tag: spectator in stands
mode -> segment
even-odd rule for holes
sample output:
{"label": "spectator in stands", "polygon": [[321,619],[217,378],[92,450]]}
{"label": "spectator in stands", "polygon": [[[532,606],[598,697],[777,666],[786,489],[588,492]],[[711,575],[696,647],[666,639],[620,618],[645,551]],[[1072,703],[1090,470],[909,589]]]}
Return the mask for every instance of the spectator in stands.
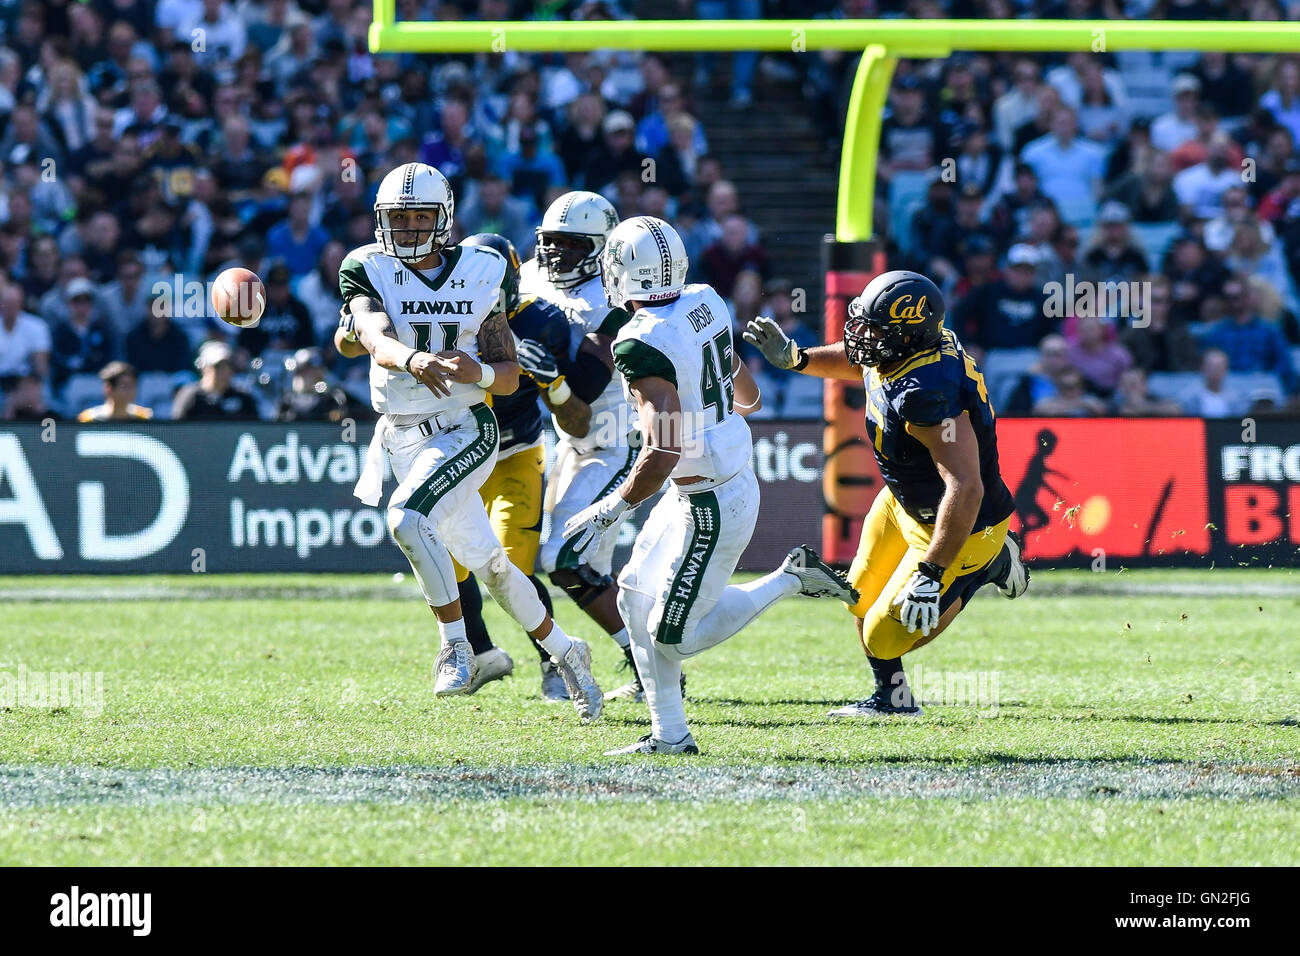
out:
{"label": "spectator in stands", "polygon": [[502,152],[497,161],[497,174],[509,183],[512,196],[528,201],[533,211],[544,211],[547,205],[545,197],[550,189],[564,184],[566,176],[564,168],[558,156],[548,148],[543,148],[536,131],[532,126],[525,126],[519,130],[517,150]]}
{"label": "spectator in stands", "polygon": [[421,146],[420,160],[438,169],[450,180],[456,180],[462,173],[465,166],[465,150],[475,138],[470,123],[470,106],[467,100],[459,96],[451,96],[444,100],[440,115],[442,129],[429,132],[425,137]]}
{"label": "spectator in stands", "polygon": [[1229,368],[1233,373],[1264,372],[1276,375],[1287,393],[1296,391],[1295,373],[1285,339],[1276,327],[1265,322],[1255,311],[1253,294],[1248,283],[1239,278],[1232,278],[1223,286],[1223,293],[1228,305],[1229,316],[1213,325],[1201,338],[1202,347],[1221,349],[1228,357]]}
{"label": "spectator in stands", "polygon": [[918,76],[911,75],[900,78],[895,84],[891,98],[892,110],[881,123],[877,177],[887,183],[897,173],[903,171],[927,171],[934,167],[947,148],[950,136],[926,112],[924,88]]}
{"label": "spectator in stands", "polygon": [[54,160],[56,170],[64,158],[63,152],[54,136],[40,118],[35,106],[20,102],[9,116],[7,132],[0,141],[0,161],[6,165],[18,166],[27,163]]}
{"label": "spectator in stands", "polygon": [[1015,245],[1010,249],[1002,278],[975,290],[958,306],[955,325],[964,342],[968,340],[986,350],[1001,348],[1032,348],[1052,329],[1044,314],[1045,293],[1034,279],[1038,258],[1034,249],[1026,245]]}
{"label": "spectator in stands", "polygon": [[23,310],[23,290],[14,282],[4,282],[0,287],[0,391],[8,391],[20,376],[34,376],[41,384],[47,380],[50,370],[51,336],[49,328],[42,319]]}
{"label": "spectator in stands", "polygon": [[1169,280],[1160,276],[1151,276],[1143,279],[1143,286],[1146,290],[1145,314],[1139,317],[1146,323],[1139,327],[1136,322],[1121,329],[1118,340],[1132,354],[1135,365],[1148,371],[1165,372],[1195,371],[1200,365],[1199,348],[1186,324],[1173,319],[1171,311],[1171,292]]}
{"label": "spectator in stands", "polygon": [[1011,154],[1023,157],[1023,149],[1032,142],[1052,135],[1054,117],[1063,106],[1059,92],[1055,88],[1048,85],[1041,85],[1037,93],[1037,108],[1032,119],[1017,129],[1014,135]]}
{"label": "spectator in stands", "polygon": [[1254,105],[1252,75],[1237,64],[1235,55],[1209,51],[1201,53],[1197,64],[1190,71],[1199,81],[1204,100],[1213,104],[1221,116],[1233,118],[1245,117]]}
{"label": "spectator in stands", "polygon": [[1174,315],[1177,320],[1185,322],[1199,322],[1201,305],[1207,297],[1220,289],[1227,278],[1227,271],[1217,259],[1209,254],[1201,240],[1189,235],[1175,241],[1167,253],[1163,272],[1171,281]]}
{"label": "spectator in stands", "polygon": [[1196,388],[1182,399],[1182,406],[1185,414],[1205,418],[1241,417],[1249,410],[1249,402],[1246,396],[1238,394],[1227,386],[1227,376],[1229,369],[1229,357],[1223,350],[1211,348],[1204,353],[1201,364],[1202,379]]}
{"label": "spectator in stands", "polygon": [[170,291],[150,299],[145,318],[137,324],[127,336],[125,346],[126,360],[142,374],[153,372],[177,373],[190,369],[191,347],[187,334],[171,319],[174,305]]}
{"label": "spectator in stands", "polygon": [[963,242],[969,238],[980,237],[992,243],[993,237],[991,232],[980,220],[983,198],[978,186],[973,183],[967,183],[959,189],[954,215],[939,221],[933,233],[921,247],[921,252],[929,258],[925,271],[931,275],[943,286],[951,286],[960,276]]}
{"label": "spectator in stands", "polygon": [[312,197],[306,193],[297,193],[290,198],[286,218],[267,232],[267,252],[273,258],[282,260],[294,278],[304,275],[313,268],[330,237],[325,230],[311,221]]}
{"label": "spectator in stands", "polygon": [[[1217,111],[1212,105],[1203,103],[1198,107],[1196,116],[1197,128],[1197,135],[1168,153],[1171,169],[1176,173],[1206,160],[1208,155],[1208,145],[1222,132]],[[1230,136],[1228,145],[1229,165],[1239,169],[1244,169],[1242,162],[1244,154],[1239,145]]]}
{"label": "spectator in stands", "polygon": [[285,366],[293,375],[291,389],[281,397],[276,413],[276,420],[281,422],[318,421],[338,422],[347,416],[349,405],[348,397],[342,390],[328,383],[320,352],[313,348],[298,349]]}
{"label": "spectator in stands", "polygon": [[1156,397],[1150,394],[1146,372],[1141,367],[1133,367],[1124,370],[1110,402],[1110,414],[1127,417],[1147,417],[1176,416],[1182,412],[1178,403]]}
{"label": "spectator in stands", "polygon": [[329,341],[337,324],[342,302],[339,294],[338,277],[339,269],[348,251],[341,242],[333,239],[324,247],[315,269],[300,280],[296,289],[296,297],[306,308],[310,316],[317,341]]}
{"label": "spectator in stands", "polygon": [[750,268],[761,275],[766,271],[766,256],[762,247],[749,242],[749,222],[740,214],[731,214],[723,221],[721,238],[704,251],[704,268],[708,283],[724,298],[730,297],[738,274],[743,270]]}
{"label": "spectator in stands", "polygon": [[[657,98],[656,107],[645,116],[636,127],[635,143],[638,150],[645,155],[656,156],[667,147],[671,138],[669,124],[672,117],[686,111],[686,100],[681,88],[670,82],[662,87]],[[702,128],[695,124],[688,146],[694,154],[702,155],[708,152],[708,143]]]}
{"label": "spectator in stands", "polygon": [[1075,324],[1076,339],[1069,344],[1068,355],[1071,366],[1082,374],[1092,390],[1107,396],[1114,391],[1124,370],[1133,365],[1133,358],[1124,346],[1108,337],[1110,326],[1096,315],[1078,315]]}
{"label": "spectator in stands", "polygon": [[964,238],[959,245],[960,260],[962,264],[961,273],[950,292],[959,300],[975,289],[995,281],[999,276],[997,269],[997,258],[994,244],[984,235],[976,234]]}
{"label": "spectator in stands", "polygon": [[1049,417],[1084,417],[1105,415],[1106,411],[1106,403],[1100,398],[1088,393],[1083,375],[1077,369],[1067,368],[1055,379],[1056,393],[1037,402],[1033,409],[1033,415]]}
{"label": "spectator in stands", "polygon": [[1284,166],[1283,175],[1277,186],[1266,195],[1259,205],[1258,215],[1261,220],[1273,224],[1284,217],[1291,219],[1300,218],[1300,209],[1295,206],[1296,200],[1300,198],[1300,159],[1288,159]]}
{"label": "spectator in stands", "polygon": [[8,421],[40,423],[48,420],[58,421],[61,417],[51,410],[46,403],[41,379],[34,375],[24,374],[15,379],[5,394],[4,419]]}
{"label": "spectator in stands", "polygon": [[1260,106],[1269,111],[1279,124],[1287,128],[1291,135],[1293,142],[1300,142],[1300,65],[1290,59],[1284,59],[1279,64],[1273,85],[1260,99]]}
{"label": "spectator in stands", "polygon": [[465,236],[480,232],[488,232],[502,235],[511,240],[522,256],[526,256],[536,243],[526,203],[509,195],[508,186],[500,177],[494,175],[484,178],[478,191],[469,201],[457,209],[456,220]]}
{"label": "spectator in stands", "polygon": [[1146,256],[1130,231],[1130,217],[1128,209],[1120,203],[1112,201],[1105,204],[1098,215],[1098,225],[1083,256],[1084,278],[1098,283],[1115,282],[1128,282],[1149,269]]}
{"label": "spectator in stands", "polygon": [[257,357],[267,349],[289,351],[314,345],[315,335],[312,319],[306,308],[290,291],[291,276],[289,268],[284,262],[276,262],[264,275],[266,302],[265,312],[257,326],[241,328],[236,338],[236,346],[246,351],[250,357]]}
{"label": "spectator in stands", "polygon": [[[732,75],[730,104],[733,108],[744,109],[753,104],[752,85],[758,61],[758,53],[754,51],[738,51],[732,54]],[[695,18],[702,20],[736,19],[756,20],[762,17],[762,5],[760,0],[696,0]],[[695,85],[702,88],[711,85],[716,54],[702,53],[697,55]]]}
{"label": "spectator in stands", "polygon": [[1189,73],[1181,73],[1172,81],[1173,110],[1160,116],[1151,123],[1151,142],[1156,148],[1166,152],[1173,151],[1186,142],[1195,138],[1199,134],[1196,119],[1200,96],[1201,85],[1198,79]]}
{"label": "spectator in stands", "polygon": [[568,122],[561,134],[558,143],[559,154],[565,166],[567,177],[570,181],[577,181],[589,157],[598,150],[603,149],[602,126],[606,111],[603,99],[595,91],[585,91],[577,96],[570,104],[567,111]]}
{"label": "spectator in stands", "polygon": [[67,308],[67,318],[54,327],[51,344],[52,382],[55,389],[61,389],[71,375],[92,374],[113,359],[118,350],[116,334],[106,320],[93,315],[95,286],[86,278],[76,278],[69,282],[64,291]]}
{"label": "spectator in stands", "polygon": [[1209,144],[1205,161],[1180,172],[1173,179],[1173,189],[1186,215],[1193,218],[1212,219],[1218,214],[1223,194],[1229,189],[1241,185],[1241,169],[1230,164],[1232,144],[1228,136],[1221,132]]}
{"label": "spectator in stands", "polygon": [[1027,144],[1021,155],[1023,161],[1034,168],[1044,193],[1054,201],[1066,221],[1077,224],[1090,222],[1095,214],[1097,198],[1100,192],[1106,154],[1103,148],[1078,136],[1077,118],[1073,110],[1063,106],[1052,117],[1052,134]]}
{"label": "spectator in stands", "polygon": [[100,300],[104,317],[109,320],[119,341],[123,342],[140,317],[146,315],[150,299],[150,290],[145,280],[145,269],[137,252],[128,249],[120,252],[117,259],[116,278],[100,290]]}
{"label": "spectator in stands", "polygon": [[153,413],[152,409],[134,404],[137,392],[137,373],[129,363],[115,360],[102,368],[99,373],[103,386],[105,400],[102,404],[84,409],[77,416],[77,422],[138,421],[152,419]]}
{"label": "spectator in stands", "polygon": [[1140,223],[1161,223],[1172,222],[1178,219],[1180,212],[1178,200],[1172,188],[1172,174],[1167,154],[1160,152],[1148,152],[1127,172],[1114,181],[1103,194],[1103,203],[1118,202],[1128,209],[1133,220]]}
{"label": "spectator in stands", "polygon": [[1079,85],[1079,100],[1075,105],[1078,110],[1080,128],[1084,136],[1109,148],[1126,133],[1129,116],[1122,83],[1113,71],[1104,71],[1096,58],[1078,54],[1080,58],[1074,63]]}
{"label": "spectator in stands", "polygon": [[602,128],[604,139],[602,147],[588,155],[581,174],[582,189],[605,193],[621,172],[633,170],[639,174],[643,168],[642,164],[643,156],[635,146],[635,122],[630,114],[620,109],[609,113],[603,121]]}
{"label": "spectator in stands", "polygon": [[1039,108],[1040,72],[1037,64],[1031,57],[1025,56],[1015,60],[1012,69],[1012,88],[998,98],[993,106],[994,128],[999,143],[1006,152],[1016,148],[1015,137],[1016,131],[1034,120]]}
{"label": "spectator in stands", "polygon": [[670,195],[678,198],[692,188],[701,155],[695,145],[695,135],[700,126],[695,118],[683,111],[672,115],[668,121],[669,142],[656,154],[656,174],[655,181],[663,185]]}
{"label": "spectator in stands", "polygon": [[[790,280],[783,278],[773,278],[763,286],[764,306],[760,314],[770,317],[778,323],[785,334],[801,348],[809,348],[823,343],[817,329],[806,320],[806,290],[798,290],[799,300],[805,311],[795,312],[796,292]],[[736,316],[739,321],[748,321],[749,317]]]}
{"label": "spectator in stands", "polygon": [[259,416],[256,404],[251,396],[232,385],[232,354],[230,346],[221,341],[208,341],[200,349],[196,363],[201,375],[200,380],[185,386],[178,391],[174,400],[172,414],[173,419],[181,421],[225,420],[256,420]]}
{"label": "spectator in stands", "polygon": [[1034,207],[1050,203],[1039,187],[1038,178],[1032,167],[1022,162],[1014,164],[1014,188],[1001,196],[991,210],[989,224],[999,249],[1006,248],[1017,236],[1025,234],[1028,230],[1030,212]]}
{"label": "spectator in stands", "polygon": [[1004,411],[1011,414],[1031,414],[1039,403],[1058,394],[1058,382],[1063,374],[1069,370],[1068,343],[1060,334],[1049,334],[1038,343],[1038,359],[1018,379],[1008,398],[1007,405]]}

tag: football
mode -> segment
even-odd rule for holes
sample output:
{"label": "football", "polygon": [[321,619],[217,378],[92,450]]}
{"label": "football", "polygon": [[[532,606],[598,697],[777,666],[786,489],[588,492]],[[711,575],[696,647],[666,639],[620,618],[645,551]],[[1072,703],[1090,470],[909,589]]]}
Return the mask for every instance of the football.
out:
{"label": "football", "polygon": [[235,267],[222,272],[212,281],[211,302],[216,315],[229,324],[239,328],[252,328],[257,326],[264,312],[266,299],[263,285],[257,274],[245,268]]}

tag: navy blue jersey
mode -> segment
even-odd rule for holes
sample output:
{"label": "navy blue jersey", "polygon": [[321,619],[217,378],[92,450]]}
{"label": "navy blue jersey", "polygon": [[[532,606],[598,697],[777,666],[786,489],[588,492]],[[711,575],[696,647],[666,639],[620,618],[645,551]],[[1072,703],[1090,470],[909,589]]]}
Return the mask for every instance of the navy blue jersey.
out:
{"label": "navy blue jersey", "polygon": [[934,426],[967,412],[978,443],[984,498],[972,531],[979,531],[1005,520],[1013,511],[1012,495],[1000,475],[995,428],[995,417],[981,372],[951,331],[945,330],[939,345],[911,357],[894,371],[883,374],[873,368],[865,371],[867,429],[883,479],[906,512],[920,523],[933,524],[946,487],[927,447],[907,431],[906,425]]}
{"label": "navy blue jersey", "polygon": [[[493,396],[493,408],[499,424],[501,450],[532,445],[540,438],[544,420],[543,409],[539,401],[540,390],[530,376],[521,373],[518,389],[510,394]],[[524,302],[509,318],[509,325],[516,338],[537,340],[555,357],[561,372],[568,375],[571,367],[571,341],[570,324],[565,314],[557,307],[541,299],[532,299]]]}

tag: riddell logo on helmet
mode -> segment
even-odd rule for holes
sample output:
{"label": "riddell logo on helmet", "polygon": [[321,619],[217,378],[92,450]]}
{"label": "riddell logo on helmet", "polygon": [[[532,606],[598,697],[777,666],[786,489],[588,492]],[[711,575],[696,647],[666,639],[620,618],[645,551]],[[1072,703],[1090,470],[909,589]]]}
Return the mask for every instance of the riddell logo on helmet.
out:
{"label": "riddell logo on helmet", "polygon": [[926,316],[921,313],[927,308],[927,297],[922,295],[914,306],[904,304],[911,300],[912,296],[908,294],[901,297],[891,304],[889,314],[891,318],[905,320],[908,324],[924,321]]}

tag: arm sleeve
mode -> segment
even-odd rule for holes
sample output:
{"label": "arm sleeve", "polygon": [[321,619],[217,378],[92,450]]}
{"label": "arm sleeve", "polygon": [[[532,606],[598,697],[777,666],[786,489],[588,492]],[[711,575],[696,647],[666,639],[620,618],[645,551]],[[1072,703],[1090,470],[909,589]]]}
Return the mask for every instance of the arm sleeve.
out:
{"label": "arm sleeve", "polygon": [[376,299],[382,298],[367,274],[363,261],[350,257],[344,260],[339,270],[339,282],[340,296],[345,304],[353,298],[360,296],[364,296]]}
{"label": "arm sleeve", "polygon": [[906,423],[922,426],[934,426],[949,418],[956,418],[962,412],[956,391],[938,388],[918,388],[907,390],[899,397],[897,406],[900,415]]}
{"label": "arm sleeve", "polygon": [[615,367],[630,382],[647,377],[659,377],[669,381],[676,389],[677,383],[675,370],[670,360],[661,352],[653,346],[637,339],[628,339],[614,343],[613,358]]}
{"label": "arm sleeve", "polygon": [[613,339],[630,319],[627,312],[621,308],[612,308],[603,320],[597,329],[598,334],[608,335]]}
{"label": "arm sleeve", "polygon": [[565,375],[573,394],[589,404],[602,394],[613,376],[613,370],[603,362],[599,356],[589,353],[580,352],[571,362],[566,361],[558,363]]}

